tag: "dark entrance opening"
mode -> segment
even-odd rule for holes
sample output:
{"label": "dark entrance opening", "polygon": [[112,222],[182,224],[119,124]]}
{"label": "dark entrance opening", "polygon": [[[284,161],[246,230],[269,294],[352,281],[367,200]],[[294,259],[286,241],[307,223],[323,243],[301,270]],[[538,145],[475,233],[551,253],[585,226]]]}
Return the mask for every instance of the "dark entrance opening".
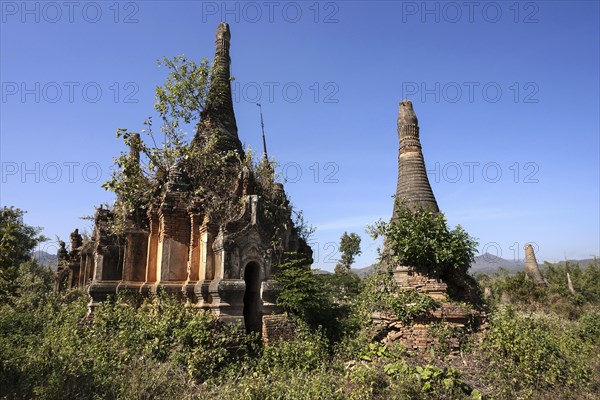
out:
{"label": "dark entrance opening", "polygon": [[246,286],[244,297],[244,307],[243,312],[246,330],[248,332],[256,332],[260,333],[262,329],[262,317],[260,307],[261,300],[260,297],[260,267],[256,262],[251,262],[246,265],[245,269],[244,278]]}

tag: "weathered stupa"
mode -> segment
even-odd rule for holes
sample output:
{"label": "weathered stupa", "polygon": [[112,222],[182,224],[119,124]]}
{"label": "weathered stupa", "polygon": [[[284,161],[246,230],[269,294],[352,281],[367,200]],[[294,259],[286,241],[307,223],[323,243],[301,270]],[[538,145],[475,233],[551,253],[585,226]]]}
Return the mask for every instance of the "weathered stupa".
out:
{"label": "weathered stupa", "polygon": [[[410,100],[404,100],[400,102],[397,123],[397,132],[399,141],[398,160],[398,176],[394,208],[391,223],[396,220],[400,207],[406,207],[413,212],[420,209],[438,213],[439,208],[429,182],[426,170],[424,158],[420,141],[418,119]],[[417,285],[416,280],[421,280],[423,287],[427,287],[433,298],[442,298],[447,287],[444,283],[437,279],[422,275],[416,266],[394,265],[393,270],[396,281],[402,286],[408,285],[411,287]],[[393,250],[385,248],[384,254]]]}
{"label": "weathered stupa", "polygon": [[213,69],[212,81],[201,117],[201,122],[198,127],[194,142],[199,143],[207,141],[209,135],[217,131],[219,139],[218,148],[222,151],[234,150],[243,155],[243,148],[238,136],[238,130],[234,113],[231,86],[230,66],[231,60],[229,55],[231,35],[229,25],[225,23],[220,23],[217,29],[216,38],[216,49],[212,67]]}
{"label": "weathered stupa", "polygon": [[545,281],[538,264],[536,258],[532,245],[529,243],[527,243],[524,248],[525,252],[525,258],[526,270],[527,274],[531,277],[535,284],[539,286],[546,286],[546,281]]}
{"label": "weathered stupa", "polygon": [[397,125],[399,143],[398,166],[398,176],[393,219],[395,218],[398,206],[404,205],[413,211],[418,208],[436,212],[440,212],[428,179],[420,141],[418,120],[410,100],[403,100],[399,106]]}
{"label": "weathered stupa", "polygon": [[[430,297],[438,302],[436,308],[418,317],[411,323],[402,323],[395,315],[387,313],[375,313],[372,317],[377,331],[376,338],[384,343],[398,342],[410,349],[426,349],[439,344],[439,340],[430,328],[444,325],[457,334],[444,338],[452,351],[460,348],[460,339],[465,332],[469,332],[482,323],[483,316],[480,312],[460,306],[447,300],[449,292],[448,283],[443,278],[432,273],[425,265],[391,265],[390,257],[394,251],[386,241],[382,257],[382,266],[391,269],[398,288],[402,290],[414,290]],[[399,153],[398,158],[398,177],[394,208],[391,223],[396,223],[402,206],[412,211],[423,210],[435,213],[440,211],[427,176],[420,140],[418,120],[410,100],[403,100],[399,105],[398,120]],[[452,282],[454,290],[458,282]]]}
{"label": "weathered stupa", "polygon": [[[61,251],[61,281],[65,287],[89,285],[92,309],[109,296],[121,292],[146,294],[164,291],[176,294],[199,308],[210,310],[226,321],[242,321],[248,331],[261,331],[264,317],[281,312],[276,305],[278,286],[272,278],[273,268],[281,262],[286,253],[299,253],[312,263],[312,253],[291,220],[291,209],[282,185],[261,175],[260,182],[242,162],[243,154],[233,108],[229,68],[230,31],[228,24],[222,23],[218,26],[211,84],[192,145],[199,149],[216,139],[209,153],[234,154],[238,156],[228,158],[227,165],[231,186],[209,201],[198,195],[198,187],[205,184],[189,175],[197,161],[173,166],[167,174],[165,188],[136,214],[129,215],[125,230],[117,233],[110,229],[116,218],[115,211],[100,207],[96,211],[92,238],[84,243],[75,231],[70,252]],[[132,145],[131,156],[135,162],[139,162],[139,153]],[[229,209],[228,213],[214,211],[214,204]]]}

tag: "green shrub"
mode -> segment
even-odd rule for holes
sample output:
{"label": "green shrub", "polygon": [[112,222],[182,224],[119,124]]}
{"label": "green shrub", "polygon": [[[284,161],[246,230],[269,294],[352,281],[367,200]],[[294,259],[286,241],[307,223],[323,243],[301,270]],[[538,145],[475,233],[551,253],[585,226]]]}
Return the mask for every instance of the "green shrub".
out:
{"label": "green shrub", "polygon": [[600,311],[590,311],[581,316],[578,322],[578,331],[579,335],[583,341],[596,345],[600,344]]}
{"label": "green shrub", "polygon": [[434,354],[438,354],[444,356],[449,355],[454,348],[453,342],[458,342],[461,350],[466,350],[471,346],[472,342],[466,333],[464,328],[442,321],[431,324],[428,329],[428,332],[436,341],[431,348]]}
{"label": "green shrub", "polygon": [[146,299],[138,306],[122,297],[104,303],[96,309],[93,318],[85,323],[80,323],[87,312],[88,296],[79,291],[69,291],[64,296],[46,292],[44,302],[26,300],[41,294],[24,294],[11,304],[2,305],[0,309],[0,396],[23,398],[135,398],[137,390],[148,398],[164,397],[173,398],[189,390],[189,382],[199,382],[224,376],[248,359],[255,350],[255,338],[245,335],[239,326],[222,324],[210,313],[183,306],[177,299],[166,296]]}
{"label": "green shrub", "polygon": [[206,398],[218,400],[304,400],[308,399],[315,400],[343,400],[347,398],[340,389],[340,377],[328,370],[304,371],[278,369],[267,374],[256,372],[248,373],[235,379],[208,386],[198,387],[195,398]]}
{"label": "green shrub", "polygon": [[178,299],[165,295],[145,299],[139,307],[130,306],[120,300],[104,302],[95,313],[93,322],[85,327],[84,334],[88,337],[94,339],[89,346],[107,366],[113,369],[126,368],[133,359],[141,357],[162,363],[171,361],[180,366],[190,377],[200,382],[220,375],[235,363],[248,356],[253,347],[253,338],[242,333],[241,326],[220,323],[214,315],[206,311],[183,306]]}
{"label": "green shrub", "polygon": [[442,275],[453,271],[466,272],[470,267],[476,252],[477,241],[473,238],[459,225],[452,230],[447,225],[445,217],[442,213],[435,213],[422,209],[413,211],[400,204],[396,209],[393,221],[389,223],[380,220],[373,226],[369,227],[369,232],[374,239],[380,236],[385,237],[386,247],[390,252],[382,255],[389,265],[407,265],[426,269],[430,272]]}
{"label": "green shrub", "polygon": [[[537,286],[524,270],[511,275],[507,270],[501,270],[490,276],[486,275],[478,275],[478,282],[481,287],[491,287],[493,297],[487,301],[492,305],[499,305],[503,292],[509,295],[511,304],[523,310],[535,311],[539,310],[550,311],[571,320],[579,318],[589,305],[600,305],[600,269],[596,260],[583,269],[577,263],[555,264],[546,263],[543,272],[548,284],[547,286]],[[570,291],[567,282],[567,268],[570,273],[575,291],[575,294]]]}
{"label": "green shrub", "polygon": [[266,373],[276,370],[281,369],[288,371],[294,370],[301,371],[308,371],[322,369],[328,364],[328,343],[327,339],[323,333],[319,331],[313,331],[307,325],[300,321],[296,320],[298,327],[295,337],[291,340],[285,341],[280,341],[273,345],[268,346],[264,348],[261,358],[258,360],[257,369]]}
{"label": "green shrub", "polygon": [[353,296],[358,290],[359,285],[353,273],[345,276],[327,276],[315,274],[306,263],[306,260],[295,254],[287,254],[287,261],[277,266],[275,272],[274,277],[282,286],[277,302],[287,312],[298,317],[314,330],[322,329],[331,344],[337,342],[344,336],[357,331],[357,325],[351,314],[351,307],[345,299],[349,296]]}
{"label": "green shrub", "polygon": [[567,321],[545,315],[524,314],[517,312],[508,305],[499,309],[493,314],[490,322],[491,326],[485,340],[484,347],[501,374],[514,383],[518,390],[546,389],[551,388],[565,387],[574,388],[585,384],[590,379],[585,356],[588,349],[579,339]]}

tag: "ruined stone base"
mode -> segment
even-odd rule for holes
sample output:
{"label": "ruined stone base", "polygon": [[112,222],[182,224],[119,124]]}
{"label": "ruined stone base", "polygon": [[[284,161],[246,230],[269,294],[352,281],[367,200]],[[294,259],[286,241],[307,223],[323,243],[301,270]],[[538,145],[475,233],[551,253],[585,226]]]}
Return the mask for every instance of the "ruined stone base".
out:
{"label": "ruined stone base", "polygon": [[212,311],[216,315],[222,318],[229,316],[239,317],[243,315],[244,297],[246,286],[244,280],[216,280],[214,281],[203,281],[196,284],[194,290],[195,306],[199,308]]}
{"label": "ruined stone base", "polygon": [[93,281],[88,289],[88,293],[90,296],[90,301],[88,307],[90,313],[101,303],[107,300],[110,295],[114,296],[121,281]]}
{"label": "ruined stone base", "polygon": [[295,337],[297,330],[297,326],[284,314],[276,314],[272,315],[264,315],[262,319],[262,334],[263,344],[266,346],[273,345],[282,341],[287,341],[291,340]]}
{"label": "ruined stone base", "polygon": [[[373,313],[372,318],[376,333],[374,339],[388,345],[398,343],[410,350],[424,351],[441,344],[440,339],[444,342],[444,346],[451,352],[456,352],[460,350],[462,339],[480,329],[484,315],[474,310],[467,311],[453,303],[442,303],[442,305],[426,315],[418,318],[411,324],[406,324],[398,320],[393,313]],[[455,334],[441,338],[434,330],[440,326]]]}
{"label": "ruined stone base", "polygon": [[[375,330],[374,339],[387,345],[398,343],[407,349],[422,351],[440,345],[440,338],[451,353],[460,351],[461,339],[469,335],[480,331],[485,327],[487,319],[485,313],[447,301],[447,284],[434,276],[429,276],[409,267],[399,266],[394,269],[394,279],[401,290],[415,290],[420,293],[428,296],[441,303],[438,307],[424,315],[417,318],[410,324],[406,324],[401,321],[392,313],[373,313],[371,317]],[[454,334],[441,337],[439,332],[435,332],[438,327]]]}
{"label": "ruined stone base", "polygon": [[131,282],[121,281],[118,285],[116,289],[118,294],[119,293],[126,293],[139,294],[144,283],[140,282]]}
{"label": "ruined stone base", "polygon": [[408,290],[411,289],[416,290],[417,292],[426,294],[435,300],[443,300],[447,297],[445,295],[448,287],[447,284],[440,279],[422,274],[412,268],[404,266],[399,266],[394,269],[394,278],[400,289]]}

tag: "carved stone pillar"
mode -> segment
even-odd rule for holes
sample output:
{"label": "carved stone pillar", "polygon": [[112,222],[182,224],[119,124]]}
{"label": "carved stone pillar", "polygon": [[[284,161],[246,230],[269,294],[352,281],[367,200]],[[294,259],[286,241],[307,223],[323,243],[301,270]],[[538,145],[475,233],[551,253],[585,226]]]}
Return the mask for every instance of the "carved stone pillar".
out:
{"label": "carved stone pillar", "polygon": [[189,252],[190,230],[190,221],[186,207],[183,207],[182,194],[176,192],[167,194],[158,212],[159,218],[159,234],[157,258],[157,283],[154,288],[155,292],[160,287],[170,291],[180,291],[187,278],[187,269]]}
{"label": "carved stone pillar", "polygon": [[210,284],[213,280],[215,276],[215,257],[213,247],[214,242],[217,235],[218,229],[215,225],[211,224],[210,218],[205,216],[202,224],[199,228],[199,281],[195,284],[194,293],[196,306],[202,308],[209,308],[213,300],[212,296],[209,291]]}
{"label": "carved stone pillar", "polygon": [[145,282],[140,291],[144,294],[149,292],[151,286],[156,283],[157,259],[159,236],[159,220],[157,208],[156,206],[152,206],[148,211],[149,227],[149,232],[146,246],[147,250],[146,252],[147,256],[146,261]]}
{"label": "carved stone pillar", "polygon": [[194,288],[200,279],[201,247],[201,226],[203,218],[199,211],[198,207],[189,207],[188,212],[190,223],[190,240],[188,260],[187,271],[188,271],[186,284],[183,289],[189,299],[194,300]]}
{"label": "carved stone pillar", "polygon": [[148,233],[142,230],[130,230],[125,235],[125,244],[123,274],[123,281],[119,286],[119,290],[134,290],[139,291],[146,278],[146,273]]}

